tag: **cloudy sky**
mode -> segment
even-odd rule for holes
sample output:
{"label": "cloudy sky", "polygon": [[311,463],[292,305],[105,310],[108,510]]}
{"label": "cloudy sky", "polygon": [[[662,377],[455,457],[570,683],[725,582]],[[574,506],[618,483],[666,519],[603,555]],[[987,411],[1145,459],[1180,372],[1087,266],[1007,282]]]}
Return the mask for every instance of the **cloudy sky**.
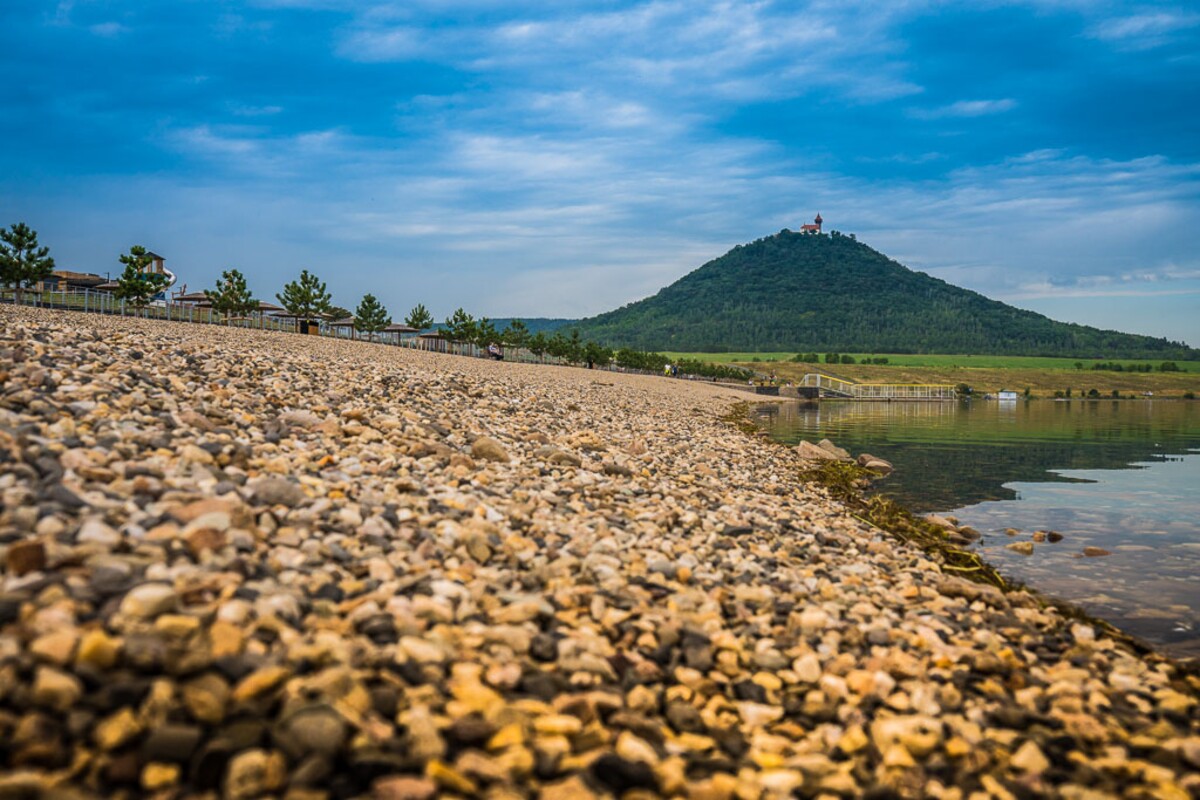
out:
{"label": "cloudy sky", "polygon": [[1058,318],[1165,336],[1200,346],[1200,6],[1070,0],[965,3],[882,0],[759,2],[568,0],[522,4],[489,0],[263,0],[244,2],[105,0],[0,2],[0,224],[23,220],[36,228],[63,268],[116,271],[118,254],[139,243],[161,253],[190,289],[209,287],[223,268],[241,268],[258,295],[269,298],[304,266],[324,277],[343,306],[372,291],[400,318],[418,300],[442,318],[459,305],[478,315],[581,316],[639,299],[739,243],[807,222],[815,214],[915,269]]}

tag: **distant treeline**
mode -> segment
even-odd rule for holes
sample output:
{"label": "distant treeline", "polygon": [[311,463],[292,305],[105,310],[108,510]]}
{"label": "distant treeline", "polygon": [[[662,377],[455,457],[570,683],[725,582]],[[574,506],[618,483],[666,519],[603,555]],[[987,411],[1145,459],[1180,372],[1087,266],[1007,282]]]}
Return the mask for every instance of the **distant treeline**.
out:
{"label": "distant treeline", "polygon": [[[1156,366],[1149,363],[1139,363],[1123,364],[1116,362],[1101,362],[1092,364],[1091,369],[1107,371],[1146,373],[1155,371],[1162,372],[1181,372],[1181,368],[1174,361],[1164,361]],[[1082,363],[1078,361],[1077,366],[1082,367]]]}

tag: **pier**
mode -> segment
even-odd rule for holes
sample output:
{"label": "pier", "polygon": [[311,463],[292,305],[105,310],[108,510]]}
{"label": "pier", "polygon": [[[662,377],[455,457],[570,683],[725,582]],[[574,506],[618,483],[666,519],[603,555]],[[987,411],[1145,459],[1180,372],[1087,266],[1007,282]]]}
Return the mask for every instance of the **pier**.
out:
{"label": "pier", "polygon": [[818,397],[825,399],[870,400],[890,401],[895,400],[936,401],[950,401],[956,399],[957,393],[953,384],[942,384],[865,383],[823,372],[805,374],[798,386],[802,389],[816,390]]}

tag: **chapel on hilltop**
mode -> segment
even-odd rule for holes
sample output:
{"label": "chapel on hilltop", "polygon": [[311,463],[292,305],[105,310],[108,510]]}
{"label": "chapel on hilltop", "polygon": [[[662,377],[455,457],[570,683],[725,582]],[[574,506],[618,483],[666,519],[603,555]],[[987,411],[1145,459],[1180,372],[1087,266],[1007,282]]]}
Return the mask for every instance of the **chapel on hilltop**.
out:
{"label": "chapel on hilltop", "polygon": [[823,220],[818,211],[813,224],[805,224],[801,226],[800,233],[821,233]]}

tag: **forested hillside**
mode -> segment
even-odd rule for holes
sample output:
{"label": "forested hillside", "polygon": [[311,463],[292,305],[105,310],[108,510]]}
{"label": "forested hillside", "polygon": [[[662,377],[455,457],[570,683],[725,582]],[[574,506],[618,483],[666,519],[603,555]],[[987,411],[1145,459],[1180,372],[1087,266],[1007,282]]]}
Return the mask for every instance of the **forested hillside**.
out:
{"label": "forested hillside", "polygon": [[1021,310],[908,268],[848,236],[837,234],[804,234],[786,231],[738,247],[689,274],[649,298],[577,323],[582,335],[610,345],[674,351],[844,351],[898,353],[958,353],[1095,357],[1193,359],[1200,352],[1165,339],[1057,322],[1037,313]]}

